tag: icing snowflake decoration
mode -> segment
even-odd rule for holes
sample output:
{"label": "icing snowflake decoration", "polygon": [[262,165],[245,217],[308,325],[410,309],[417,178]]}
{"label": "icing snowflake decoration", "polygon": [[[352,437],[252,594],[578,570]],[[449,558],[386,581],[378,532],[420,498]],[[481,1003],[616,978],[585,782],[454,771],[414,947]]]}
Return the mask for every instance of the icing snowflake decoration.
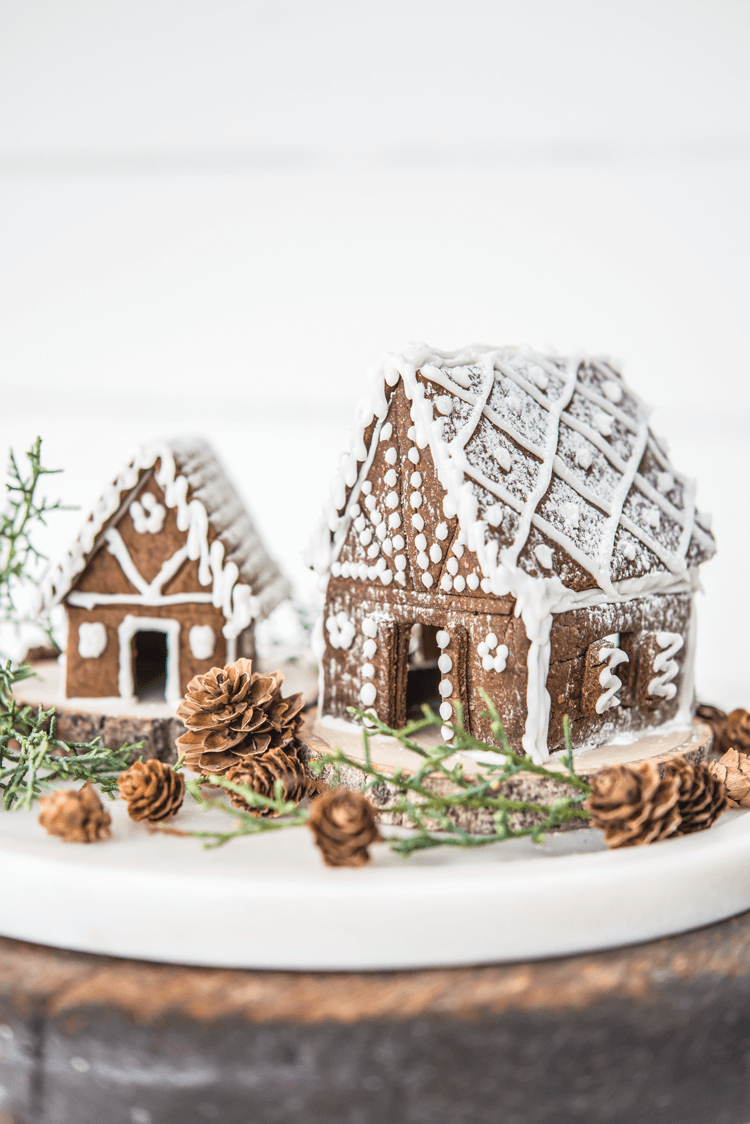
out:
{"label": "icing snowflake decoration", "polygon": [[333,648],[345,650],[349,649],[354,638],[356,630],[354,621],[344,612],[340,612],[333,616],[329,616],[326,621],[326,627],[329,638],[329,642]]}
{"label": "icing snowflake decoration", "polygon": [[[520,594],[526,576],[542,579],[561,589],[599,588],[614,597],[620,583],[641,583],[661,574],[671,583],[688,582],[690,570],[713,554],[714,544],[705,517],[696,516],[693,482],[674,471],[660,442],[649,429],[647,409],[626,385],[612,361],[580,355],[566,359],[521,349],[478,347],[446,353],[420,346],[386,358],[372,376],[371,391],[359,413],[350,454],[344,458],[326,515],[327,525],[313,552],[312,562],[321,573],[331,572],[353,518],[349,498],[361,501],[369,465],[365,437],[367,428],[387,414],[390,390],[401,379],[410,406],[415,452],[429,446],[439,481],[445,490],[445,516],[457,515],[466,546],[475,553],[492,592]],[[418,525],[421,494],[417,486],[409,499]]]}
{"label": "icing snowflake decoration", "polygon": [[162,530],[167,511],[150,492],[145,492],[140,499],[132,502],[129,509],[135,531],[140,534],[157,534]]}

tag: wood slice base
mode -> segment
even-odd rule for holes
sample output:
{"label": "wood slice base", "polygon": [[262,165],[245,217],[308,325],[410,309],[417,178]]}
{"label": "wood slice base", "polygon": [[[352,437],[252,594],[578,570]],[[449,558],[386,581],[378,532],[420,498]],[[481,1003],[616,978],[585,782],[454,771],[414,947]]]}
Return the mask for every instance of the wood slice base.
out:
{"label": "wood slice base", "polygon": [[[661,771],[669,758],[678,756],[691,763],[704,760],[711,751],[713,736],[711,728],[696,719],[691,727],[644,734],[639,740],[625,745],[604,746],[573,755],[575,770],[586,780],[607,765],[633,763],[648,759],[653,761]],[[304,729],[302,754],[308,766],[337,746],[352,760],[364,760],[361,730],[349,723],[328,724],[312,717]],[[504,785],[503,793],[512,799],[549,804],[552,800],[572,794],[570,786],[532,773],[520,773]],[[419,755],[405,749],[393,738],[378,736],[370,738],[371,757],[380,772],[391,776],[398,767],[408,774],[415,772],[423,762]],[[412,826],[407,815],[389,810],[405,791],[396,784],[382,783],[371,789],[368,795],[381,823],[396,826]],[[493,812],[487,809],[462,809],[451,812],[451,818],[460,828],[473,834],[492,834],[495,830]],[[466,754],[456,754],[445,761],[446,766],[451,767],[460,762],[466,776],[479,776],[495,755],[487,754],[482,761]],[[344,766],[340,771],[341,784],[352,789],[360,789],[367,781],[367,775],[359,769]],[[530,812],[517,812],[510,815],[510,826],[515,830],[532,827],[542,816]],[[426,786],[440,795],[458,791],[447,778],[431,777]],[[439,741],[437,731],[431,730],[420,735],[420,743],[426,747]],[[587,820],[568,820],[556,830],[572,830],[587,827]],[[326,784],[334,783],[334,766],[325,765],[320,778]],[[558,754],[546,765],[551,771],[564,773],[564,767]],[[494,757],[495,764],[502,760]]]}
{"label": "wood slice base", "polygon": [[[142,702],[111,698],[88,698],[64,699],[61,692],[60,667],[56,659],[33,663],[34,677],[20,682],[15,693],[19,702],[35,707],[56,708],[56,732],[61,739],[72,742],[87,742],[99,737],[103,745],[111,749],[118,749],[123,745],[143,742],[143,746],[131,754],[133,761],[141,756],[145,759],[155,758],[170,764],[177,762],[176,740],[186,729],[175,715],[175,706],[164,702]],[[314,699],[317,687],[314,669],[299,661],[258,661],[255,665],[261,670],[275,669],[280,666],[285,676],[285,693],[292,694],[301,690],[307,699]]]}

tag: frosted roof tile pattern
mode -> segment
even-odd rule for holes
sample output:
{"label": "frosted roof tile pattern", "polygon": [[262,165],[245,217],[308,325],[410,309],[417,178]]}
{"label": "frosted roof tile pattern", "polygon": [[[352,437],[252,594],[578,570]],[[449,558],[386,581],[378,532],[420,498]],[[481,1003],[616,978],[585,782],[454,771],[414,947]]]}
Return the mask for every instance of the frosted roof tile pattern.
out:
{"label": "frosted roof tile pattern", "polygon": [[[335,535],[346,515],[346,497],[365,455],[363,435],[373,416],[385,416],[388,389],[402,377],[417,431],[431,448],[438,474],[463,525],[471,517],[474,527],[466,528],[470,542],[483,541],[490,549],[480,554],[542,578],[552,574],[540,564],[535,548],[542,544],[552,549],[552,572],[577,589],[595,584],[610,590],[613,583],[661,572],[679,577],[715,553],[707,518],[695,515],[693,483],[674,470],[648,425],[648,411],[609,360],[580,355],[569,359],[541,355],[525,349],[475,347],[452,353],[417,347],[400,356],[389,356],[373,378],[371,398],[362,411],[353,449],[346,463],[329,512],[329,529]],[[504,518],[495,526],[488,522],[486,512],[499,503]]]}

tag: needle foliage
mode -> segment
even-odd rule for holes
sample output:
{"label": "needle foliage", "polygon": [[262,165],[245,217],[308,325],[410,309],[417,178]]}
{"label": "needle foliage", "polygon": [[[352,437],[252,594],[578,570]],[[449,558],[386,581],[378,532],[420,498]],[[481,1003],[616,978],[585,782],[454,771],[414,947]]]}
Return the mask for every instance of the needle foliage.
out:
{"label": "needle foliage", "polygon": [[[130,764],[131,754],[141,745],[127,745],[116,751],[103,747],[99,738],[89,742],[72,742],[57,738],[55,710],[20,705],[14,695],[14,687],[34,674],[30,666],[8,662],[0,666],[0,790],[4,809],[29,808],[34,800],[56,782],[93,782],[111,797],[117,792],[117,776]],[[21,589],[35,582],[34,572],[44,557],[34,544],[34,533],[45,523],[48,513],[64,509],[60,502],[50,503],[38,494],[41,478],[59,471],[44,468],[41,461],[41,439],[37,438],[26,456],[26,466],[22,468],[14,454],[10,452],[5,507],[0,517],[0,619],[20,625],[18,598]],[[41,622],[49,634],[49,622]]]}
{"label": "needle foliage", "polygon": [[[352,716],[369,724],[363,728],[363,758],[353,758],[336,749],[311,763],[312,772],[319,776],[329,767],[333,768],[333,785],[340,784],[340,771],[346,767],[365,775],[364,794],[384,785],[397,792],[386,810],[403,816],[414,830],[407,836],[392,836],[388,841],[392,850],[406,858],[415,851],[443,846],[477,847],[516,837],[528,836],[541,843],[546,833],[572,820],[589,820],[589,814],[582,805],[591,789],[574,770],[569,720],[564,719],[566,748],[562,758],[564,772],[536,764],[513,751],[495,705],[485,696],[493,734],[500,743],[497,747],[474,737],[465,729],[462,712],[458,707],[452,742],[425,749],[415,738],[425,729],[444,727],[444,721],[428,707],[423,707],[424,717],[397,731],[373,716],[353,709]],[[263,797],[245,785],[236,784],[219,775],[186,781],[187,790],[205,807],[227,811],[236,818],[233,830],[177,832],[203,840],[205,846],[218,846],[241,836],[306,824],[310,813],[284,800],[280,781],[273,798]],[[385,774],[373,762],[369,744],[372,735],[388,735],[423,760],[415,771],[400,769]],[[547,802],[519,800],[506,792],[508,782],[521,773],[531,773],[545,777],[569,791]],[[467,832],[456,823],[456,813],[466,809],[486,809],[493,815],[494,831],[480,835]],[[222,798],[205,798],[200,785],[207,783],[241,795],[256,814],[228,807]],[[448,763],[455,755],[475,750],[496,757],[466,777],[463,763]],[[513,827],[512,815],[516,813],[533,813],[531,826]],[[436,778],[449,780],[448,791],[437,791],[429,783]],[[274,819],[257,814],[272,812]]]}
{"label": "needle foliage", "polygon": [[8,477],[5,484],[6,502],[0,517],[0,614],[4,620],[20,623],[17,599],[20,588],[34,582],[33,572],[45,557],[37,548],[33,540],[34,532],[42,525],[46,525],[47,514],[64,509],[59,500],[49,504],[46,498],[40,496],[40,482],[44,476],[57,474],[60,470],[45,468],[41,462],[41,438],[37,438],[26,454],[26,465],[20,464],[13,451],[9,454]]}

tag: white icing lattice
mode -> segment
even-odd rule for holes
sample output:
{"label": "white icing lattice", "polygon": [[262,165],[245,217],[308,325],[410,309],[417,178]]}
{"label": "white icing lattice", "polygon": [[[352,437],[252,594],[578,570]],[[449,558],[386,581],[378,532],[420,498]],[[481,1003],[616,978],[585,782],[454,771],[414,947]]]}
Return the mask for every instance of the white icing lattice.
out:
{"label": "white icing lattice", "polygon": [[[415,445],[430,445],[437,473],[470,547],[482,555],[484,575],[491,578],[499,565],[536,574],[547,569],[534,550],[525,549],[532,533],[548,551],[558,546],[593,577],[601,588],[611,593],[615,581],[662,572],[679,577],[714,552],[713,542],[703,520],[695,518],[692,484],[674,471],[648,427],[648,413],[608,361],[581,356],[567,360],[535,354],[529,350],[477,348],[452,353],[416,348],[402,356],[389,356],[374,377],[371,398],[362,406],[352,453],[346,462],[327,515],[335,555],[348,519],[344,507],[357,462],[366,459],[362,436],[373,415],[385,414],[388,388],[401,378],[411,405]],[[416,488],[407,501],[416,509],[423,499]],[[631,558],[633,541],[642,548]]]}

